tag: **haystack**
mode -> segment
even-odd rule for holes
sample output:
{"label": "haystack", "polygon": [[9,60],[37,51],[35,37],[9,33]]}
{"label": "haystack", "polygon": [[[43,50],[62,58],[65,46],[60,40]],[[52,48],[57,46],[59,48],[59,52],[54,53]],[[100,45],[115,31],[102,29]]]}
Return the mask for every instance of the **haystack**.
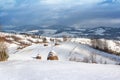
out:
{"label": "haystack", "polygon": [[59,59],[57,55],[54,51],[50,51],[52,52],[49,52],[47,59],[48,60],[59,60]]}
{"label": "haystack", "polygon": [[42,58],[39,53],[36,57],[36,59],[40,59],[41,61]]}

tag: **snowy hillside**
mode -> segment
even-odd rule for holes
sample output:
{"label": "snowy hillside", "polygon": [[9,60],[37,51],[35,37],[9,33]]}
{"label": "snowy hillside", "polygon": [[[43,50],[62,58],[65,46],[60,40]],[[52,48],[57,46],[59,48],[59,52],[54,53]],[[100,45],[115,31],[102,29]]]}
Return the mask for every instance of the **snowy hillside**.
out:
{"label": "snowy hillside", "polygon": [[107,53],[96,50],[84,45],[80,44],[67,42],[68,43],[62,43],[58,46],[54,46],[53,44],[48,44],[48,46],[44,46],[43,44],[35,44],[31,46],[25,48],[13,54],[11,54],[9,60],[33,60],[36,55],[39,54],[42,56],[42,60],[47,60],[47,56],[49,52],[53,50],[58,54],[60,62],[61,61],[69,61],[69,60],[71,61],[84,62],[84,59],[87,58],[92,58],[89,56],[94,56],[95,58],[95,62],[98,63],[105,64],[103,63],[110,64],[118,64],[116,63],[120,62],[120,57],[113,55],[111,55]]}
{"label": "snowy hillside", "polygon": [[[55,38],[39,36],[31,35],[10,34],[7,33],[1,33],[2,35],[2,39],[3,37],[8,48],[7,53],[8,51],[9,56],[8,61],[4,62],[0,62],[0,79],[3,80],[64,80],[68,79],[71,80],[81,80],[79,79],[86,80],[119,80],[120,78],[119,76],[120,72],[120,65],[119,67],[120,61],[120,56],[117,56],[106,52],[100,51],[91,47],[85,44],[90,44],[91,40],[90,39],[74,38]],[[47,58],[50,51],[57,53],[55,54],[57,55],[59,60],[53,60],[55,61],[47,60]],[[36,57],[38,54],[42,57],[40,59],[36,59]]]}
{"label": "snowy hillside", "polygon": [[84,38],[72,38],[71,41],[73,42],[77,42],[82,44],[86,44],[90,46],[99,50],[103,50],[103,51],[111,53],[111,54],[120,55],[120,40],[116,40],[102,39],[96,39],[92,38],[94,39]]}
{"label": "snowy hillside", "polygon": [[[47,58],[48,53],[53,50],[57,53],[60,59],[60,60],[64,61],[65,60],[69,61],[86,62],[90,62],[91,64],[91,60],[87,61],[85,60],[87,59],[94,58],[94,62],[96,63],[100,63],[105,64],[103,63],[114,64],[118,64],[120,61],[120,57],[115,55],[109,54],[111,53],[106,53],[92,48],[87,45],[83,45],[86,44],[92,45],[90,39],[74,38],[54,38],[46,37],[31,35],[25,35],[13,34],[1,33],[4,35],[6,42],[7,47],[8,45],[8,52],[10,56],[9,60],[31,60],[38,54],[40,54],[42,56],[42,60],[46,60]],[[57,43],[58,45],[55,44]],[[112,49],[114,49],[113,47]],[[80,44],[81,43],[83,44]]]}

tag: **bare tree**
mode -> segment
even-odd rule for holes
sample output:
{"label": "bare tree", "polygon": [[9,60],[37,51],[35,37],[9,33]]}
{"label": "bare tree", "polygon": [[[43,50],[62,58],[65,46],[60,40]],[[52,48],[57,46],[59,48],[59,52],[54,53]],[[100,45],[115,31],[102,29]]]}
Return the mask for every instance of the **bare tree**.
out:
{"label": "bare tree", "polygon": [[96,56],[96,54],[92,53],[94,54],[90,54],[89,58],[91,63],[97,63]]}
{"label": "bare tree", "polygon": [[9,57],[7,53],[7,48],[5,44],[5,38],[2,34],[1,32],[0,35],[0,61],[6,61],[8,58]]}
{"label": "bare tree", "polygon": [[43,39],[43,43],[47,43],[47,41],[48,43],[47,38],[43,38],[42,41]]}

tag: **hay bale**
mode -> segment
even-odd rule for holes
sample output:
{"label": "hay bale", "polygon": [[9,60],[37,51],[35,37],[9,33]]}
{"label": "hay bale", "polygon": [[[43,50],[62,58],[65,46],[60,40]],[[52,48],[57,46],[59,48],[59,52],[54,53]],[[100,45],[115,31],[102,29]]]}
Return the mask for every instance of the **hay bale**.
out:
{"label": "hay bale", "polygon": [[46,59],[49,60],[59,60],[58,57],[59,56],[50,56]]}
{"label": "hay bale", "polygon": [[42,57],[38,54],[36,57],[36,59],[40,59],[41,61]]}
{"label": "hay bale", "polygon": [[59,59],[55,52],[51,51],[52,52],[49,52],[47,59],[48,60],[59,60]]}
{"label": "hay bale", "polygon": [[44,46],[48,46],[48,43],[45,43]]}
{"label": "hay bale", "polygon": [[61,45],[59,43],[55,43],[55,46]]}

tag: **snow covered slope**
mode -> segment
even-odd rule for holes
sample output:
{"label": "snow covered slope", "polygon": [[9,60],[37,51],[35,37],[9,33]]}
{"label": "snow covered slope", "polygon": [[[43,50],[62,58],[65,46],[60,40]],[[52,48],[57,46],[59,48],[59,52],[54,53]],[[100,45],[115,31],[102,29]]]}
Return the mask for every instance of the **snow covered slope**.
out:
{"label": "snow covered slope", "polygon": [[30,61],[11,61],[0,63],[0,79],[3,80],[119,80],[120,78],[120,66],[112,65],[108,65],[94,64],[78,63],[74,62],[60,61],[32,61],[28,60]]}
{"label": "snow covered slope", "polygon": [[[46,60],[47,58],[48,53],[52,50],[54,50],[58,55],[61,61],[62,60],[67,60],[81,62],[86,61],[86,59],[94,58],[95,63],[108,63],[115,64],[120,62],[120,57],[107,53],[94,49],[93,48],[88,46],[89,45],[83,45],[83,44],[87,44],[92,45],[91,41],[90,39],[78,38],[66,38],[67,40],[67,42],[64,42],[64,38],[52,38],[39,36],[33,35],[24,35],[16,34],[0,33],[3,34],[5,39],[7,43],[8,48],[8,52],[10,55],[9,60],[30,60],[38,54],[40,54],[42,56],[42,60]],[[111,48],[117,51],[119,51],[120,50],[116,50],[120,47],[115,48],[116,46],[117,45],[113,45],[115,46]],[[46,40],[48,45],[49,46],[43,46],[45,45],[44,40]],[[56,41],[57,42],[61,45],[55,46],[55,45]],[[83,43],[82,44],[78,44],[81,43]],[[101,46],[100,44],[99,46]]]}
{"label": "snow covered slope", "polygon": [[64,42],[57,46],[53,46],[55,45],[51,43],[48,44],[48,46],[44,46],[43,44],[35,44],[31,46],[25,48],[21,50],[20,50],[14,54],[10,54],[10,56],[9,60],[33,60],[36,55],[39,54],[42,56],[42,60],[47,60],[48,53],[53,50],[58,54],[60,62],[61,61],[70,61],[68,60],[72,61],[83,62],[85,58],[91,58],[93,55],[95,58],[95,62],[97,63],[101,63],[116,64],[119,62],[120,62],[120,57],[118,56],[113,55],[103,52],[99,51],[88,46],[76,43],[66,42]]}
{"label": "snow covered slope", "polygon": [[[120,78],[120,66],[118,65],[113,65],[116,64],[120,64],[120,57],[118,56],[106,53],[92,48],[87,45],[83,44],[80,44],[79,41],[81,41],[84,43],[88,42],[88,45],[90,41],[89,39],[85,40],[81,39],[82,40],[76,39],[70,39],[65,42],[64,41],[63,39],[59,38],[51,38],[54,39],[50,41],[50,38],[46,37],[47,42],[44,43],[44,37],[35,36],[25,35],[5,34],[4,33],[5,37],[6,44],[8,48],[9,57],[8,61],[4,62],[0,62],[0,80],[68,80],[66,79],[71,80],[119,80]],[[59,58],[59,60],[57,61],[51,61],[47,60],[48,53],[51,51],[55,51]],[[38,54],[41,55],[42,59],[40,60],[35,59],[35,58]],[[58,45],[54,45],[57,41]]]}
{"label": "snow covered slope", "polygon": [[120,55],[120,40],[116,40],[102,39],[96,39],[82,38],[72,38],[71,41],[73,42],[77,42],[82,44],[86,44],[94,48],[97,48],[99,50],[103,50],[103,51],[111,53],[111,54]]}

